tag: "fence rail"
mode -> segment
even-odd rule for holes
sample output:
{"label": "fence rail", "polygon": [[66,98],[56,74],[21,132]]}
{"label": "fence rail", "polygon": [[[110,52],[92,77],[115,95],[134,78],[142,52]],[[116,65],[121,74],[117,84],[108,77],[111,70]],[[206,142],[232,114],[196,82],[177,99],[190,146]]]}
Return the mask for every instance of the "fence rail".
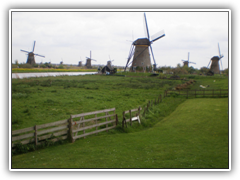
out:
{"label": "fence rail", "polygon": [[68,129],[69,129],[68,120],[62,120],[60,121],[54,122],[41,125],[36,125],[32,127],[22,129],[14,131],[12,131],[12,147],[13,147],[18,143],[25,144],[34,143],[35,145],[39,145],[43,143],[47,139],[50,141],[55,142],[61,139],[62,140],[67,139]]}
{"label": "fence rail", "polygon": [[[71,142],[73,142],[79,138],[85,138],[90,135],[99,133],[100,132],[107,131],[111,129],[115,128],[118,122],[117,114],[115,112],[115,108],[110,108],[112,109],[108,109],[97,111],[85,113],[75,115],[71,115],[69,120],[69,124],[71,124],[70,129],[70,133],[69,131]],[[86,117],[91,115],[95,115],[95,117],[92,117],[88,119],[85,119]],[[97,114],[101,114],[102,113],[106,113],[104,114],[106,115],[97,117]],[[74,118],[80,118],[79,120],[75,121],[74,122]],[[111,112],[114,114],[109,114]],[[102,127],[105,126],[104,128]]]}
{"label": "fence rail", "polygon": [[228,96],[228,89],[207,89],[199,90],[195,89],[197,90],[166,90],[164,94],[164,96],[173,95],[171,94],[179,95],[183,95],[187,97],[188,98],[189,96],[202,97],[208,96],[217,97],[224,97]]}

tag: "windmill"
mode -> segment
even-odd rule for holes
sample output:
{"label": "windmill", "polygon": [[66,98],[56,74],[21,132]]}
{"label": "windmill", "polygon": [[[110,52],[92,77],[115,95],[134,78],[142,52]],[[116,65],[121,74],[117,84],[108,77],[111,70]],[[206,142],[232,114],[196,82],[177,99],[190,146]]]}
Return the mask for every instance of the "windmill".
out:
{"label": "windmill", "polygon": [[190,63],[195,64],[197,64],[193,62],[189,62],[189,58],[190,54],[188,51],[188,60],[182,60],[185,67],[186,65],[188,68],[189,64]]}
{"label": "windmill", "polygon": [[109,60],[107,61],[107,65],[111,70],[112,65],[112,61],[113,61],[115,60],[111,60],[110,55],[109,56]]}
{"label": "windmill", "polygon": [[91,58],[91,50],[90,52],[90,59],[89,57],[85,57],[87,58],[86,61],[86,65],[84,65],[88,68],[92,68],[91,63],[91,61],[97,61]]}
{"label": "windmill", "polygon": [[82,60],[80,56],[80,60],[78,66],[81,67],[82,65]]}
{"label": "windmill", "polygon": [[[128,58],[127,57],[127,62],[125,68],[125,72],[126,70],[126,68],[131,65],[131,71],[135,71],[133,70],[138,66],[143,68],[143,70],[146,70],[147,67],[151,67],[151,61],[150,59],[149,46],[151,51],[152,57],[154,63],[153,65],[155,71],[156,67],[156,63],[153,52],[151,44],[157,40],[165,36],[165,34],[163,30],[157,33],[151,37],[151,40],[150,40],[148,27],[147,22],[146,15],[144,12],[144,27],[146,35],[147,38],[140,38],[134,41],[131,46]],[[133,60],[130,62],[131,58]]]}
{"label": "windmill", "polygon": [[36,41],[34,41],[33,48],[31,52],[23,50],[19,50],[28,54],[27,61],[26,63],[31,64],[35,64],[35,57],[33,56],[37,56],[44,57],[44,58],[46,57],[38,54],[36,54],[34,53],[35,45]]}
{"label": "windmill", "polygon": [[209,71],[215,74],[220,74],[220,71],[219,60],[221,60],[221,65],[223,70],[222,61],[221,59],[224,57],[222,53],[221,55],[219,43],[218,44],[218,48],[219,56],[213,56],[210,60],[208,65],[207,68],[209,67],[211,60],[212,62],[210,68],[210,70]]}

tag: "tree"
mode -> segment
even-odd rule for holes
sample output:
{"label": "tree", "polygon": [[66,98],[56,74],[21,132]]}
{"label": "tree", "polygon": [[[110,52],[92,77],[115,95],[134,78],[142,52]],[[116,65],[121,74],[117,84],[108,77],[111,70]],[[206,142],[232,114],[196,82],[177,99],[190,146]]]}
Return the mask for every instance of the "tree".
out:
{"label": "tree", "polygon": [[210,70],[206,67],[201,67],[200,70],[201,73],[205,74]]}

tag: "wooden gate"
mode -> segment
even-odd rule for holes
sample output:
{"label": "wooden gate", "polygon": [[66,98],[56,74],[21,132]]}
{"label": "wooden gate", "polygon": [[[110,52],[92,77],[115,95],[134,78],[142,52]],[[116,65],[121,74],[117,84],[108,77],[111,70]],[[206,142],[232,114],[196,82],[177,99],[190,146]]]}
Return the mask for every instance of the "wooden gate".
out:
{"label": "wooden gate", "polygon": [[73,143],[76,139],[84,137],[85,138],[90,135],[99,133],[100,132],[107,131],[111,129],[115,128],[118,122],[117,114],[115,112],[115,108],[111,108],[113,109],[108,109],[91,112],[74,115],[71,115],[70,119],[69,120],[71,125],[70,130],[70,134],[71,140]]}

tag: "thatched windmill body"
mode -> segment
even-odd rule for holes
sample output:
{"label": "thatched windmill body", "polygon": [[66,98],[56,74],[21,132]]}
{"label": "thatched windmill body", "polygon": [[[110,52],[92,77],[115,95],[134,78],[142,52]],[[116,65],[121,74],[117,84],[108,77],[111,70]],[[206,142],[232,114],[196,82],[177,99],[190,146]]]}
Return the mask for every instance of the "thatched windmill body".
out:
{"label": "thatched windmill body", "polygon": [[188,60],[181,60],[183,61],[183,65],[189,67],[189,65],[190,63],[195,64],[197,64],[193,62],[189,62],[189,58],[190,54],[188,51]]}
{"label": "thatched windmill body", "polygon": [[23,50],[19,50],[28,54],[27,61],[26,63],[31,64],[35,64],[36,63],[35,60],[35,56],[38,56],[46,58],[45,57],[45,56],[37,54],[34,53],[35,45],[36,41],[34,41],[33,48],[31,52]]}
{"label": "thatched windmill body", "polygon": [[[144,28],[146,33],[146,37],[148,38],[140,38],[134,41],[131,46],[125,69],[125,71],[127,67],[131,65],[131,71],[134,71],[134,68],[138,67],[142,67],[144,71],[147,67],[151,67],[151,63],[149,49],[150,48],[152,56],[154,69],[156,68],[156,63],[153,52],[151,44],[155,41],[165,36],[165,34],[163,30],[159,32],[152,36],[151,41],[150,39],[148,27],[147,22],[146,15],[144,12]],[[131,60],[132,58],[132,62]]]}
{"label": "thatched windmill body", "polygon": [[207,68],[209,67],[211,61],[210,72],[211,72],[215,74],[220,74],[220,72],[219,59],[221,62],[221,67],[222,65],[222,60],[220,60],[224,57],[222,53],[221,55],[220,49],[219,42],[218,44],[218,48],[219,56],[213,56],[210,60],[208,65]]}
{"label": "thatched windmill body", "polygon": [[88,58],[86,60],[86,64],[84,65],[88,68],[92,68],[91,63],[91,61],[97,61],[91,58],[91,50],[90,52],[90,59],[89,57],[85,57]]}

